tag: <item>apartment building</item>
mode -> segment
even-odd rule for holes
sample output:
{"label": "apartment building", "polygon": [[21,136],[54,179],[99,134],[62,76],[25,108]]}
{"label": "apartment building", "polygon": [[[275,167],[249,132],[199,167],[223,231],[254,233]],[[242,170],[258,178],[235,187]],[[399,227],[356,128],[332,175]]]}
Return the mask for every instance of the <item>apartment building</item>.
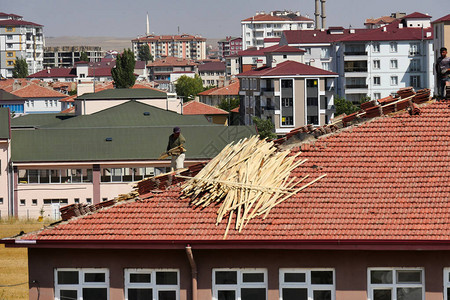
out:
{"label": "apartment building", "polygon": [[12,78],[14,65],[16,58],[25,58],[28,65],[28,73],[31,74],[39,71],[43,69],[44,37],[43,30],[43,26],[32,22],[25,21],[22,16],[14,14],[9,14],[0,12],[0,76],[6,78]]}
{"label": "apartment building", "polygon": [[223,86],[225,82],[226,66],[224,62],[209,62],[198,65],[198,73],[202,80],[204,87],[213,85],[214,86]]}
{"label": "apartment building", "polygon": [[240,51],[242,50],[242,38],[240,37],[231,37],[231,36],[218,41],[218,48],[219,52],[218,53],[219,59],[223,60],[228,56],[232,55],[231,56],[235,55]]}
{"label": "apartment building", "polygon": [[240,81],[240,114],[243,124],[252,124],[252,117],[254,116],[272,121],[275,126],[275,132],[279,134],[286,133],[297,127],[308,124],[317,125],[326,125],[334,115],[334,90],[330,87],[334,86],[334,81],[338,74],[301,63],[303,51],[294,47],[284,46],[279,50],[274,49],[270,52],[266,52],[266,66],[244,72],[237,75]]}
{"label": "apartment building", "polygon": [[81,53],[86,53],[88,57],[90,62],[99,62],[105,53],[100,47],[96,46],[58,46],[56,47],[44,47],[44,58],[43,62],[44,68],[52,68],[59,67],[70,68],[74,66],[76,62],[80,60]]}
{"label": "apartment building", "polygon": [[197,71],[197,63],[192,60],[173,57],[165,57],[148,63],[147,66],[150,81],[154,81],[160,84],[167,84],[174,81],[174,79],[184,74],[187,76],[194,76]]}
{"label": "apartment building", "polygon": [[264,47],[264,39],[266,38],[281,37],[283,30],[297,30],[314,29],[314,21],[307,17],[300,15],[300,12],[294,12],[284,10],[286,11],[272,11],[267,14],[264,12],[257,12],[256,15],[241,21],[242,35],[242,49],[245,50],[252,47]]}
{"label": "apartment building", "polygon": [[151,55],[156,59],[164,57],[175,57],[185,59],[192,59],[197,60],[206,59],[206,38],[185,34],[180,35],[149,35],[132,40],[132,47],[136,60],[138,56],[139,47],[148,44]]}
{"label": "apartment building", "polygon": [[434,63],[433,40],[433,31],[430,20],[431,16],[415,12],[408,15],[383,27],[346,36],[338,41],[336,55],[337,72],[345,79],[338,83],[338,94],[345,95],[346,99],[356,103],[367,96],[376,99],[384,98],[394,93],[403,87],[411,86],[418,90],[424,88],[434,89],[433,67]]}

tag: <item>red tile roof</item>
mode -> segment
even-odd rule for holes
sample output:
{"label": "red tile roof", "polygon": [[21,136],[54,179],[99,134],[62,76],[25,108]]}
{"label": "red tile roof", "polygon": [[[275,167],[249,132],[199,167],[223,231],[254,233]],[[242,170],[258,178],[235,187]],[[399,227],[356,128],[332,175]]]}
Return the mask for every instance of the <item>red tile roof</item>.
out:
{"label": "red tile roof", "polygon": [[183,105],[183,114],[186,115],[226,115],[230,114],[226,111],[194,100],[195,101],[190,101],[184,104]]}
{"label": "red tile roof", "polygon": [[149,67],[164,66],[193,66],[198,65],[193,61],[175,57],[166,57],[161,59],[155,60],[154,62],[150,62],[146,65]]}
{"label": "red tile roof", "polygon": [[447,15],[442,17],[432,22],[434,25],[434,23],[445,22],[450,22],[450,14]]}
{"label": "red tile roof", "polygon": [[196,36],[185,34],[181,35],[161,35],[157,36],[153,35],[142,37],[132,40],[133,42],[137,42],[137,41],[141,42],[162,41],[178,40],[181,41],[206,41],[206,38],[200,37],[201,36]]}
{"label": "red tile roof", "polygon": [[[433,27],[426,28],[416,27],[407,27],[399,28],[400,21],[397,20],[392,23],[381,28],[373,29],[358,34],[350,35],[339,40],[342,41],[391,41],[400,40],[433,40]],[[430,32],[432,35],[427,36]]]}
{"label": "red tile roof", "polygon": [[60,93],[50,88],[44,87],[34,83],[31,83],[27,85],[16,90],[11,92],[13,94],[20,97],[25,98],[66,98],[67,96],[66,94]]}
{"label": "red tile roof", "polygon": [[49,69],[46,69],[36,73],[27,76],[27,78],[44,78],[63,77],[72,77],[70,78],[76,77],[76,69],[74,68],[53,68]]}
{"label": "red tile roof", "polygon": [[65,98],[58,100],[61,102],[74,102],[74,100],[77,96],[76,93],[75,95],[69,96]]}
{"label": "red tile roof", "polygon": [[[302,147],[303,151],[297,159],[309,159],[290,175],[301,178],[308,174],[313,179],[323,174],[327,176],[284,202],[274,207],[266,219],[255,218],[239,233],[232,229],[228,234],[227,240],[268,241],[292,240],[341,241],[351,240],[364,241],[449,241],[450,234],[450,131],[442,129],[443,124],[450,124],[450,108],[448,102],[436,102],[420,107],[420,116],[404,113],[375,119],[355,127],[346,128],[339,132],[321,137],[308,147]],[[37,234],[29,234],[23,239],[54,240],[140,240],[181,241],[192,240],[217,241],[222,240],[227,221],[223,221],[216,227],[217,208],[210,206],[203,209],[194,209],[189,206],[189,199],[180,199],[180,187],[174,187],[166,191],[141,195],[142,201],[121,203],[117,205],[45,230]],[[300,150],[296,147],[292,149],[292,155]]]}
{"label": "red tile roof", "polygon": [[373,29],[353,29],[354,33],[352,34],[350,29],[344,29],[342,34],[331,34],[331,31],[335,31],[335,29],[330,29],[325,31],[317,30],[296,30],[284,31],[283,34],[288,44],[300,44],[323,43],[330,43],[338,41],[346,37],[372,30]]}
{"label": "red tile roof", "polygon": [[427,18],[431,19],[432,17],[426,14],[424,14],[419,12],[416,12],[409,14],[401,18],[404,19],[422,19]]}
{"label": "red tile roof", "polygon": [[223,96],[229,96],[227,95],[234,96],[238,96],[239,94],[240,85],[238,80],[231,83],[227,86],[221,87],[216,87],[202,92],[197,95],[201,95],[206,96],[208,95],[213,96],[217,95],[218,96],[222,95]]}
{"label": "red tile roof", "polygon": [[198,65],[198,70],[199,72],[206,71],[223,71],[223,73],[226,69],[226,66],[224,62],[209,62],[202,64]]}
{"label": "red tile roof", "polygon": [[305,50],[294,47],[293,47],[286,45],[276,45],[262,49],[264,53],[297,53],[306,52]]}
{"label": "red tile roof", "polygon": [[42,27],[44,26],[36,23],[20,20],[16,20],[10,19],[8,20],[0,20],[0,26],[6,26],[10,25],[11,26],[35,26]]}
{"label": "red tile roof", "polygon": [[373,19],[366,19],[365,23],[364,23],[365,25],[370,24],[387,24],[391,23],[397,19],[390,16],[384,16],[379,18]]}
{"label": "red tile roof", "polygon": [[88,72],[90,77],[95,75],[95,77],[112,77],[111,71],[111,67],[97,67],[95,68],[89,68]]}
{"label": "red tile roof", "polygon": [[285,21],[283,22],[290,21],[313,21],[312,19],[304,17],[305,16],[296,16],[292,17],[286,16],[274,16],[267,14],[261,14],[242,20],[243,21],[251,21],[255,22],[262,21]]}
{"label": "red tile roof", "polygon": [[239,113],[240,106],[236,107],[236,108],[231,110],[230,112],[237,113]]}
{"label": "red tile roof", "polygon": [[304,75],[308,76],[312,75],[325,76],[330,76],[337,77],[338,74],[336,73],[313,67],[302,63],[291,61],[286,61],[279,64],[275,67],[271,68],[265,66],[263,67],[241,73],[237,75],[238,77],[253,76],[300,76]]}

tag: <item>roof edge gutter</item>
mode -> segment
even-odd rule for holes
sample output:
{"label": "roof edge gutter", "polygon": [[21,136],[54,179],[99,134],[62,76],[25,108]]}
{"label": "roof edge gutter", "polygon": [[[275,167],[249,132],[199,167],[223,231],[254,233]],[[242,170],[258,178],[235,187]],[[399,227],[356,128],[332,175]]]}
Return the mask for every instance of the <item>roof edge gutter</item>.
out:
{"label": "roof edge gutter", "polygon": [[106,247],[110,249],[161,249],[186,250],[186,245],[193,245],[197,249],[263,249],[268,250],[272,249],[285,250],[434,250],[450,250],[450,240],[346,240],[254,240],[250,241],[246,240],[215,240],[211,241],[199,240],[110,240],[29,240],[2,239],[0,243],[8,247],[47,248],[67,248],[90,249],[100,249]]}

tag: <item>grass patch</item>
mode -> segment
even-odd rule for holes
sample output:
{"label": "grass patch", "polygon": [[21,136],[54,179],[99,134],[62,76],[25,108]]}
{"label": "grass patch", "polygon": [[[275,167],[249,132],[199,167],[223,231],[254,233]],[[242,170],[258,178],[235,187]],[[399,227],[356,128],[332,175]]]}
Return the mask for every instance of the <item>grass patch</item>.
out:
{"label": "grass patch", "polygon": [[[0,287],[0,300],[7,299],[28,299],[28,269],[27,248],[5,248],[4,245],[0,245],[0,285],[11,285],[25,283],[17,286],[9,287]],[[46,225],[50,224],[50,220],[44,220],[42,223],[35,220],[9,218],[0,220],[0,238],[11,237],[23,232],[27,233],[41,229]]]}

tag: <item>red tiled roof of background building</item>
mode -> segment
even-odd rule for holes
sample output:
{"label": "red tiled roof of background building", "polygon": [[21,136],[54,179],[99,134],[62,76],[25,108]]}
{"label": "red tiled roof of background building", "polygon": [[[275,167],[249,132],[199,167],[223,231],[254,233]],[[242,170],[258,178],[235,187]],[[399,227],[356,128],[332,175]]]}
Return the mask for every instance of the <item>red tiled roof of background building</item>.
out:
{"label": "red tiled roof of background building", "polygon": [[0,16],[2,17],[6,16],[10,16],[16,18],[22,18],[22,16],[14,14],[9,14],[2,12],[0,12]]}
{"label": "red tiled roof of background building", "polygon": [[27,76],[27,78],[42,78],[63,77],[76,77],[76,69],[74,68],[53,68],[49,69],[46,69],[36,73]]}
{"label": "red tiled roof of background building", "polygon": [[279,42],[280,40],[280,38],[278,37],[276,38],[264,38],[264,42],[269,42],[267,43],[274,42]]}
{"label": "red tiled roof of background building", "polygon": [[68,96],[65,94],[60,93],[50,88],[40,86],[40,85],[33,83],[29,84],[11,92],[13,94],[20,97],[25,98],[64,98]]}
{"label": "red tiled roof of background building", "polygon": [[165,66],[193,66],[198,65],[193,61],[175,57],[164,57],[166,58],[159,59],[154,61],[147,64],[148,67]]}
{"label": "red tiled roof of background building", "polygon": [[416,12],[409,14],[401,18],[404,19],[422,19],[427,18],[431,19],[432,17],[426,14],[424,14],[419,12]]}
{"label": "red tiled roof of background building", "polygon": [[70,114],[75,113],[75,107],[73,106],[71,107],[70,107],[60,112],[63,114]]}
{"label": "red tiled roof of background building", "polygon": [[352,29],[353,33],[352,34],[350,29],[344,29],[341,34],[331,34],[329,30],[334,31],[330,27],[327,31],[315,30],[296,30],[284,31],[283,34],[285,37],[288,44],[298,44],[321,43],[330,43],[338,41],[348,36],[351,36],[359,33],[366,32],[373,29]]}
{"label": "red tiled roof of background building", "polygon": [[305,50],[294,47],[293,47],[286,45],[274,45],[274,46],[262,49],[264,53],[295,53],[306,52]]}
{"label": "red tiled roof of background building", "polygon": [[207,62],[209,63],[199,64],[198,67],[198,71],[224,71],[226,70],[226,66],[224,62]]}
{"label": "red tiled roof of background building", "polygon": [[203,96],[210,95],[210,96],[217,95],[217,96],[224,95],[222,96],[232,95],[236,96],[239,95],[240,84],[238,80],[231,82],[228,86],[220,87],[216,87],[202,92],[197,95],[205,95]]}
{"label": "red tiled roof of background building", "polygon": [[231,112],[235,113],[239,113],[240,106],[239,106],[235,108],[230,111]]}
{"label": "red tiled roof of background building", "polygon": [[65,98],[58,100],[61,102],[74,102],[74,100],[77,96],[76,93],[75,95],[69,96]]}
{"label": "red tiled roof of background building", "polygon": [[287,17],[289,16],[273,16],[269,14],[261,14],[242,20],[243,21],[314,21],[311,19],[307,18],[303,16]]}
{"label": "red tiled roof of background building", "polygon": [[383,27],[366,31],[358,34],[350,35],[339,40],[342,41],[391,41],[400,40],[433,40],[433,31],[432,27],[427,28],[415,27],[407,27],[399,28],[400,21],[397,20],[392,23]]}
{"label": "red tiled roof of background building", "polygon": [[152,35],[144,37],[142,37],[132,40],[133,41],[145,41],[150,42],[148,41],[165,40],[181,40],[181,41],[185,40],[189,40],[206,41],[206,38],[200,37],[201,36],[196,36],[185,34],[181,35]]}
{"label": "red tiled roof of background building", "polygon": [[434,25],[434,23],[445,22],[450,22],[450,14],[447,15],[442,17],[432,22]]}
{"label": "red tiled roof of background building", "polygon": [[95,77],[112,77],[111,72],[111,67],[98,67],[94,68],[89,68],[88,73],[89,71],[89,75],[88,76],[92,77],[95,73]]}
{"label": "red tiled roof of background building", "polygon": [[240,77],[251,76],[293,76],[298,75],[300,76],[305,75],[309,76],[311,75],[326,76],[330,76],[337,77],[338,74],[332,72],[317,68],[301,63],[293,61],[286,61],[279,64],[275,67],[271,68],[265,66],[257,69],[251,70],[236,75]]}
{"label": "red tiled roof of background building", "polygon": [[387,24],[391,23],[397,19],[390,16],[382,16],[382,17],[374,19],[366,19],[365,23],[364,23],[365,25],[372,24]]}
{"label": "red tiled roof of background building", "polygon": [[36,23],[20,20],[16,20],[10,19],[8,20],[0,20],[0,26],[6,26],[10,25],[11,26],[35,26],[42,27],[44,26]]}
{"label": "red tiled roof of background building", "polygon": [[198,101],[193,100],[183,104],[183,114],[186,115],[226,115],[230,114],[227,111],[208,105]]}
{"label": "red tiled roof of background building", "polygon": [[[228,232],[227,240],[236,241],[351,241],[448,241],[450,237],[450,132],[441,126],[450,123],[450,108],[448,102],[435,102],[421,107],[419,116],[404,113],[374,119],[355,127],[346,128],[339,132],[320,137],[316,142],[305,147],[297,160],[309,159],[290,174],[300,179],[309,174],[308,182],[324,173],[328,175],[319,181],[274,207],[266,219],[255,218],[239,233],[233,229]],[[216,227],[217,207],[193,208],[189,205],[189,199],[180,199],[180,188],[175,186],[168,190],[142,195],[140,201],[123,203],[33,234],[26,235],[22,239],[53,240],[132,240],[185,241],[222,241],[227,222],[223,221]],[[299,146],[291,149],[292,155],[300,151]]]}

